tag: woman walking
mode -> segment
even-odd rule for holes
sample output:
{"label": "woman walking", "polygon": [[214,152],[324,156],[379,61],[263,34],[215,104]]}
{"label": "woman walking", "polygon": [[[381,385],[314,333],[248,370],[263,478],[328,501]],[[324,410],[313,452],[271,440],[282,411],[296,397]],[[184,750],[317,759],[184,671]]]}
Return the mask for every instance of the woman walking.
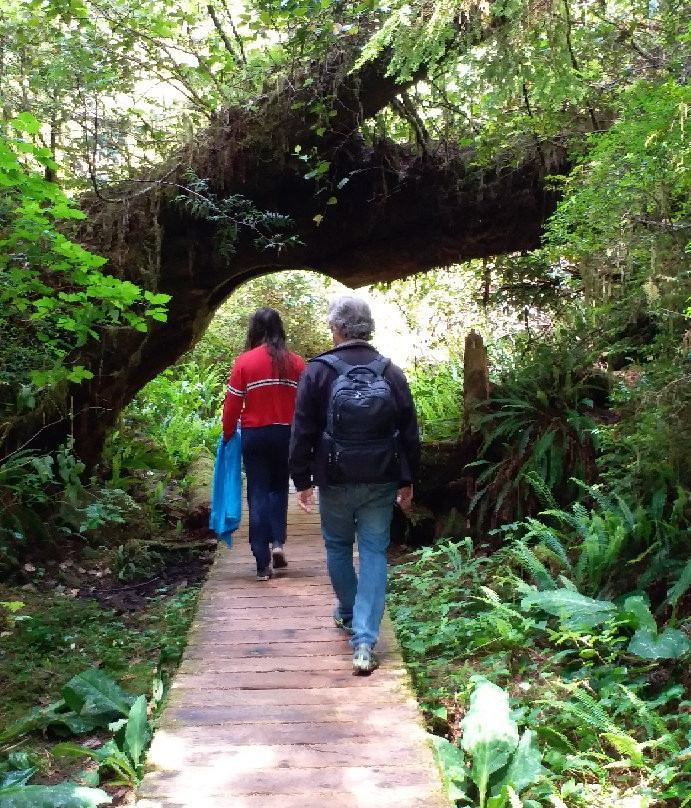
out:
{"label": "woman walking", "polygon": [[287,566],[284,548],[286,533],[289,476],[288,467],[288,452],[298,379],[305,367],[304,359],[286,349],[284,328],[278,311],[271,308],[260,308],[249,319],[245,352],[239,355],[232,366],[223,407],[223,438],[229,440],[240,418],[242,455],[246,474],[250,546],[256,562],[258,581],[267,581],[273,576],[273,569]]}

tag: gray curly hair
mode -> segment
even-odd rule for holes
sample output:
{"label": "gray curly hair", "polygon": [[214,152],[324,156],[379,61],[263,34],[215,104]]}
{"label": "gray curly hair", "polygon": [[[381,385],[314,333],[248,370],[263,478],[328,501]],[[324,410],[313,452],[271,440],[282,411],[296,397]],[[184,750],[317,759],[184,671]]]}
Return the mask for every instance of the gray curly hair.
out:
{"label": "gray curly hair", "polygon": [[337,298],[329,304],[327,311],[327,321],[329,326],[336,331],[346,340],[355,339],[370,340],[374,329],[374,323],[369,305],[359,297],[344,295]]}

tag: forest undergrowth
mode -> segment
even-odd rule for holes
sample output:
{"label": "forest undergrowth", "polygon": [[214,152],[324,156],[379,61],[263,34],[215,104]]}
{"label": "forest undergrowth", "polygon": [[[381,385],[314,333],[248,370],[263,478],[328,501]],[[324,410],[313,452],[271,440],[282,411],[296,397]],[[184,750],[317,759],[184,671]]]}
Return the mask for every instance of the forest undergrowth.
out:
{"label": "forest undergrowth", "polygon": [[[405,364],[425,440],[456,448],[457,465],[421,475],[414,518],[430,526],[426,542],[392,571],[390,608],[451,795],[460,808],[680,808],[691,805],[691,464],[691,285],[689,231],[691,176],[688,8],[678,0],[608,0],[346,3],[274,0],[211,5],[161,0],[6,0],[0,19],[0,730],[0,808],[83,808],[132,800],[167,680],[180,657],[195,598],[212,553],[204,503],[228,367],[243,347],[247,316],[260,305],[278,308],[297,352],[309,358],[330,345],[323,314],[335,288],[322,277],[295,270],[249,279],[222,305],[234,282],[275,265],[288,266],[294,245],[306,256],[325,231],[387,271],[429,269],[367,292],[401,314],[405,330],[380,319],[374,342],[411,349]],[[119,410],[147,373],[128,357],[179,328],[191,338],[216,304],[220,307],[202,340]],[[490,398],[470,414],[463,407],[463,343],[471,327],[486,339]],[[243,196],[247,179],[276,199],[296,201],[300,222]],[[415,188],[417,170],[430,172],[425,204],[397,219],[397,207]],[[189,309],[177,298],[209,278],[219,286]],[[473,260],[433,271],[421,245],[450,262],[461,247]],[[407,159],[389,164],[370,194],[373,157],[401,152]],[[201,234],[185,258],[166,256],[167,236],[184,249],[182,231]],[[495,178],[509,191],[528,172],[526,196],[492,200]],[[281,114],[273,151],[260,110]],[[257,142],[260,162],[234,165],[233,155]],[[102,446],[84,426],[116,422]],[[101,205],[124,226],[117,233],[93,215]]]}
{"label": "forest undergrowth", "polygon": [[606,370],[597,360],[604,349],[579,322],[580,313],[571,326],[517,350],[511,365],[495,369],[492,401],[478,419],[480,458],[465,469],[475,473],[475,492],[454,535],[411,553],[393,568],[388,604],[450,795],[459,804],[491,808],[555,806],[621,806],[678,808],[691,803],[691,501],[689,491],[688,357],[669,332],[641,349],[629,344],[622,350],[638,359],[621,372]]}

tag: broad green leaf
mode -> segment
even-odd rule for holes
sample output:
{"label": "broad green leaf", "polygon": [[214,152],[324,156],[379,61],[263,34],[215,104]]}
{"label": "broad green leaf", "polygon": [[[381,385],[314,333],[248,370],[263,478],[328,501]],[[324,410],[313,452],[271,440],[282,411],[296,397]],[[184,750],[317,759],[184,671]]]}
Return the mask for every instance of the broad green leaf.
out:
{"label": "broad green leaf", "polygon": [[518,745],[507,770],[502,779],[502,785],[511,786],[518,794],[527,787],[537,782],[541,775],[541,754],[537,745],[535,732],[526,729],[520,739]]}
{"label": "broad green leaf", "polygon": [[98,720],[93,717],[79,714],[70,711],[70,712],[59,714],[55,722],[65,726],[74,734],[81,734],[89,732],[102,725],[102,721]]}
{"label": "broad green leaf", "polygon": [[0,606],[8,610],[9,612],[14,613],[18,611],[25,606],[24,602],[18,601],[10,601],[6,602],[0,602]]}
{"label": "broad green leaf", "polygon": [[4,808],[90,808],[111,802],[112,798],[100,789],[94,789],[81,786],[71,783],[62,783],[54,786],[31,785],[27,786],[15,786],[8,789],[0,790],[0,805]]}
{"label": "broad green leaf", "polygon": [[462,788],[466,778],[466,771],[463,752],[458,746],[441,737],[430,735],[429,739],[432,744],[436,759],[441,770],[443,780],[449,799],[454,800],[465,799],[466,795]]}
{"label": "broad green leaf", "polygon": [[139,764],[141,760],[143,752],[150,739],[150,733],[147,718],[147,703],[145,695],[140,695],[136,700],[132,706],[127,723],[125,733],[126,748],[135,766]]}
{"label": "broad green leaf", "polygon": [[153,293],[147,290],[145,290],[143,294],[144,299],[153,304],[164,304],[170,301],[171,295],[166,294],[162,293]]}
{"label": "broad green leaf", "polygon": [[133,699],[129,696],[101,670],[93,668],[75,676],[62,689],[62,693],[67,704],[76,712],[82,716],[92,717],[106,723],[120,715],[128,715]]}
{"label": "broad green leaf", "polygon": [[5,729],[0,734],[0,743],[6,743],[15,738],[37,729],[44,727],[61,720],[64,714],[61,715],[58,711],[64,709],[65,705],[65,701],[60,700],[41,708],[33,708],[30,713],[22,717]]}
{"label": "broad green leaf", "polygon": [[617,608],[613,602],[593,599],[566,588],[556,590],[530,593],[524,597],[521,603],[521,608],[526,609],[535,606],[559,618],[568,628],[591,628],[608,620],[616,613]]}
{"label": "broad green leaf", "polygon": [[632,623],[635,629],[645,629],[657,634],[657,626],[654,618],[650,610],[647,599],[639,594],[625,599],[622,609],[625,617],[628,612],[633,618]]}
{"label": "broad green leaf", "polygon": [[5,789],[16,786],[25,784],[36,771],[35,767],[24,769],[17,769],[11,770],[0,777],[0,793]]}
{"label": "broad green leaf", "polygon": [[64,742],[54,746],[52,749],[52,754],[57,757],[67,757],[76,758],[89,757],[95,760],[98,760],[98,756],[93,749],[89,749],[73,742]]}
{"label": "broad green leaf", "polygon": [[461,724],[463,733],[461,743],[463,750],[472,755],[471,775],[478,788],[480,796],[480,808],[485,808],[490,775],[505,766],[519,742],[517,726],[510,713],[508,695],[504,690],[485,679],[479,678],[470,699],[469,709]]}
{"label": "broad green leaf", "polygon": [[628,652],[645,659],[677,659],[691,649],[691,643],[683,632],[676,629],[667,628],[659,636],[648,629],[641,628],[635,632],[628,646]]}

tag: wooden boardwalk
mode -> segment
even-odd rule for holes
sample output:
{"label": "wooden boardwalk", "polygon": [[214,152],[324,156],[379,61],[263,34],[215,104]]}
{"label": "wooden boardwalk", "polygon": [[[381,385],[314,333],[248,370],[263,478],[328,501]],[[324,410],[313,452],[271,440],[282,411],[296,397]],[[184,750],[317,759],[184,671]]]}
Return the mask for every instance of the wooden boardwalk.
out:
{"label": "wooden boardwalk", "polygon": [[449,808],[408,681],[387,617],[377,649],[382,666],[370,676],[352,676],[351,650],[346,637],[332,625],[334,598],[326,573],[324,552],[317,516],[300,513],[291,498],[286,555],[290,566],[268,582],[257,582],[247,539],[246,519],[234,537],[234,548],[220,547],[203,590],[186,651],[148,754],[148,771],[139,789],[138,808]]}

